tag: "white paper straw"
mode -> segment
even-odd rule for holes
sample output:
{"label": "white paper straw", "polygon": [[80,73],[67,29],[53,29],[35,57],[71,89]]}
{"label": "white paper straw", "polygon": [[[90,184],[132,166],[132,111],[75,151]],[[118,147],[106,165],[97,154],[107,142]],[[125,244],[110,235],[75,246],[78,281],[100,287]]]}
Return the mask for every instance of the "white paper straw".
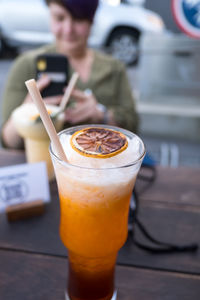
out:
{"label": "white paper straw", "polygon": [[52,122],[45,106],[44,102],[42,98],[39,90],[34,79],[31,79],[25,82],[25,83],[28,90],[33,100],[37,107],[41,118],[45,128],[48,134],[51,141],[55,148],[60,159],[64,160],[62,161],[67,161],[67,159],[59,139],[54,126]]}
{"label": "white paper straw", "polygon": [[60,110],[64,110],[64,109],[66,106],[68,102],[73,89],[74,89],[76,83],[79,77],[79,75],[76,71],[72,76],[66,89],[63,97],[60,104]]}

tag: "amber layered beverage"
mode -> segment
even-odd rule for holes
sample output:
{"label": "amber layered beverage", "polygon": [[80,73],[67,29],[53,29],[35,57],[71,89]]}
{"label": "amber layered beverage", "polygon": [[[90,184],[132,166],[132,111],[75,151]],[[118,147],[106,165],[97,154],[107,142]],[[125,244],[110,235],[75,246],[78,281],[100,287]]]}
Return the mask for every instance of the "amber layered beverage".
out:
{"label": "amber layered beverage", "polygon": [[[32,163],[44,161],[46,164],[49,181],[50,180],[54,179],[54,172],[52,162],[48,150],[50,141],[48,135],[40,118],[37,108],[34,103],[27,103],[18,107],[13,111],[12,115],[12,119],[15,127],[19,135],[24,139],[26,158],[28,163]],[[56,130],[60,131],[63,127],[64,121],[64,114],[58,114],[56,118],[53,118],[53,122]],[[47,111],[48,109],[49,114],[56,114],[60,107],[53,105],[46,105]]]}
{"label": "amber layered beverage", "polygon": [[[114,127],[99,125],[93,125],[91,126],[78,126],[63,131],[58,135],[69,162],[63,162],[58,157],[52,144],[50,147],[50,151],[54,166],[59,191],[61,215],[60,224],[60,234],[62,241],[68,250],[69,262],[69,272],[68,277],[66,299],[75,300],[107,300],[116,299],[116,294],[114,282],[115,267],[118,250],[122,247],[126,240],[127,235],[129,203],[138,171],[145,153],[144,145],[140,138],[131,132]],[[88,130],[82,138],[78,133],[82,133],[84,129]],[[73,138],[77,133],[78,138],[74,140]],[[116,132],[121,135],[116,138]],[[109,130],[108,135],[105,130]],[[125,136],[126,141],[122,140]]]}

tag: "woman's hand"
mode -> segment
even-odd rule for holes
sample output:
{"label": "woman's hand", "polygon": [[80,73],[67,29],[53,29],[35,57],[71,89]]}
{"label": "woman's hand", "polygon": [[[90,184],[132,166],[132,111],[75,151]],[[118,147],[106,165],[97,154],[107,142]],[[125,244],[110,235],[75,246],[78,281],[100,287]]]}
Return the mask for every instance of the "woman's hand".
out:
{"label": "woman's hand", "polygon": [[73,97],[74,101],[74,106],[72,107],[67,108],[65,112],[65,120],[70,123],[73,124],[81,123],[86,121],[99,122],[103,119],[103,112],[99,110],[97,105],[98,103],[95,97],[92,93],[86,93],[82,91],[75,89],[74,89],[71,95]]}
{"label": "woman's hand", "polygon": [[[49,85],[51,81],[49,77],[47,75],[43,75],[40,79],[38,79],[36,83],[39,90],[41,92]],[[43,98],[46,104],[57,105],[59,105],[63,95],[55,95],[57,96],[52,96]],[[32,102],[32,99],[29,93],[28,93],[23,103]]]}

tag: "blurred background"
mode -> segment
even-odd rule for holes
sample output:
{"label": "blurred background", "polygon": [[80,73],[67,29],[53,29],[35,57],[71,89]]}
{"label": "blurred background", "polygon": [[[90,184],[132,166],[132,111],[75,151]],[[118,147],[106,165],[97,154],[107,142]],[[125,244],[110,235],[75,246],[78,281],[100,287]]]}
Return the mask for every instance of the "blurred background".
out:
{"label": "blurred background", "polygon": [[[136,105],[140,118],[140,135],[143,139],[149,152],[158,164],[171,167],[184,166],[200,167],[200,34],[200,0],[167,0],[163,1],[157,0],[102,0],[95,18],[89,42],[90,46],[99,49],[117,57],[124,62],[127,68],[129,78],[136,101]],[[48,28],[48,11],[43,0],[0,0],[0,102],[2,97],[2,93],[9,69],[15,57],[27,49],[31,49],[40,45],[52,42],[52,37]]]}

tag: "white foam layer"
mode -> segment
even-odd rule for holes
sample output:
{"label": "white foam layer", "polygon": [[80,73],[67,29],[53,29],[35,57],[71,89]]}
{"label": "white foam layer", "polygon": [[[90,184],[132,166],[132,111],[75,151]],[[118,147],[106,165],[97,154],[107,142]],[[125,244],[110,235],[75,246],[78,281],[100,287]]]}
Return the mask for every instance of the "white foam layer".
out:
{"label": "white foam layer", "polygon": [[[35,104],[33,103],[26,103],[18,107],[13,111],[12,116],[14,122],[24,126],[27,126],[34,125],[34,117],[40,114]],[[51,113],[55,113],[58,111],[59,107],[54,105],[46,105],[47,110],[53,112]]]}
{"label": "white foam layer", "polygon": [[[43,140],[41,139],[49,140],[49,138],[45,128],[42,121],[41,120],[37,121],[34,120],[39,116],[39,114],[38,109],[34,103],[27,103],[20,106],[13,111],[12,115],[12,119],[15,127],[19,135],[24,138]],[[52,120],[57,131],[59,131],[63,128],[64,118],[64,114],[62,113]],[[50,105],[46,105],[47,110],[51,113],[55,113],[57,112],[59,108],[58,106]]]}
{"label": "white foam layer", "polygon": [[[139,165],[130,167],[126,169],[86,169],[72,168],[74,167],[65,168],[61,165],[57,165],[55,170],[58,184],[59,188],[63,195],[66,193],[69,195],[73,195],[73,197],[78,197],[82,199],[87,199],[87,201],[92,201],[93,198],[102,200],[106,197],[112,199],[117,198],[128,191],[132,191],[136,178],[139,169]],[[89,195],[92,197],[89,200]]]}
{"label": "white foam layer", "polygon": [[[98,190],[101,186],[101,193],[108,193],[108,190],[111,190],[111,195],[115,190],[119,195],[121,189],[124,190],[132,188],[142,161],[135,164],[132,163],[140,157],[140,142],[136,136],[128,140],[128,146],[126,150],[115,156],[108,158],[93,158],[84,156],[75,151],[70,144],[71,135],[61,134],[60,139],[62,145],[69,163],[78,167],[74,167],[69,165],[64,165],[54,162],[56,165],[57,180],[60,187],[62,186],[62,191],[70,187],[70,193],[75,193],[81,190],[81,193],[88,193],[89,186]],[[52,151],[55,151],[54,146]]]}

